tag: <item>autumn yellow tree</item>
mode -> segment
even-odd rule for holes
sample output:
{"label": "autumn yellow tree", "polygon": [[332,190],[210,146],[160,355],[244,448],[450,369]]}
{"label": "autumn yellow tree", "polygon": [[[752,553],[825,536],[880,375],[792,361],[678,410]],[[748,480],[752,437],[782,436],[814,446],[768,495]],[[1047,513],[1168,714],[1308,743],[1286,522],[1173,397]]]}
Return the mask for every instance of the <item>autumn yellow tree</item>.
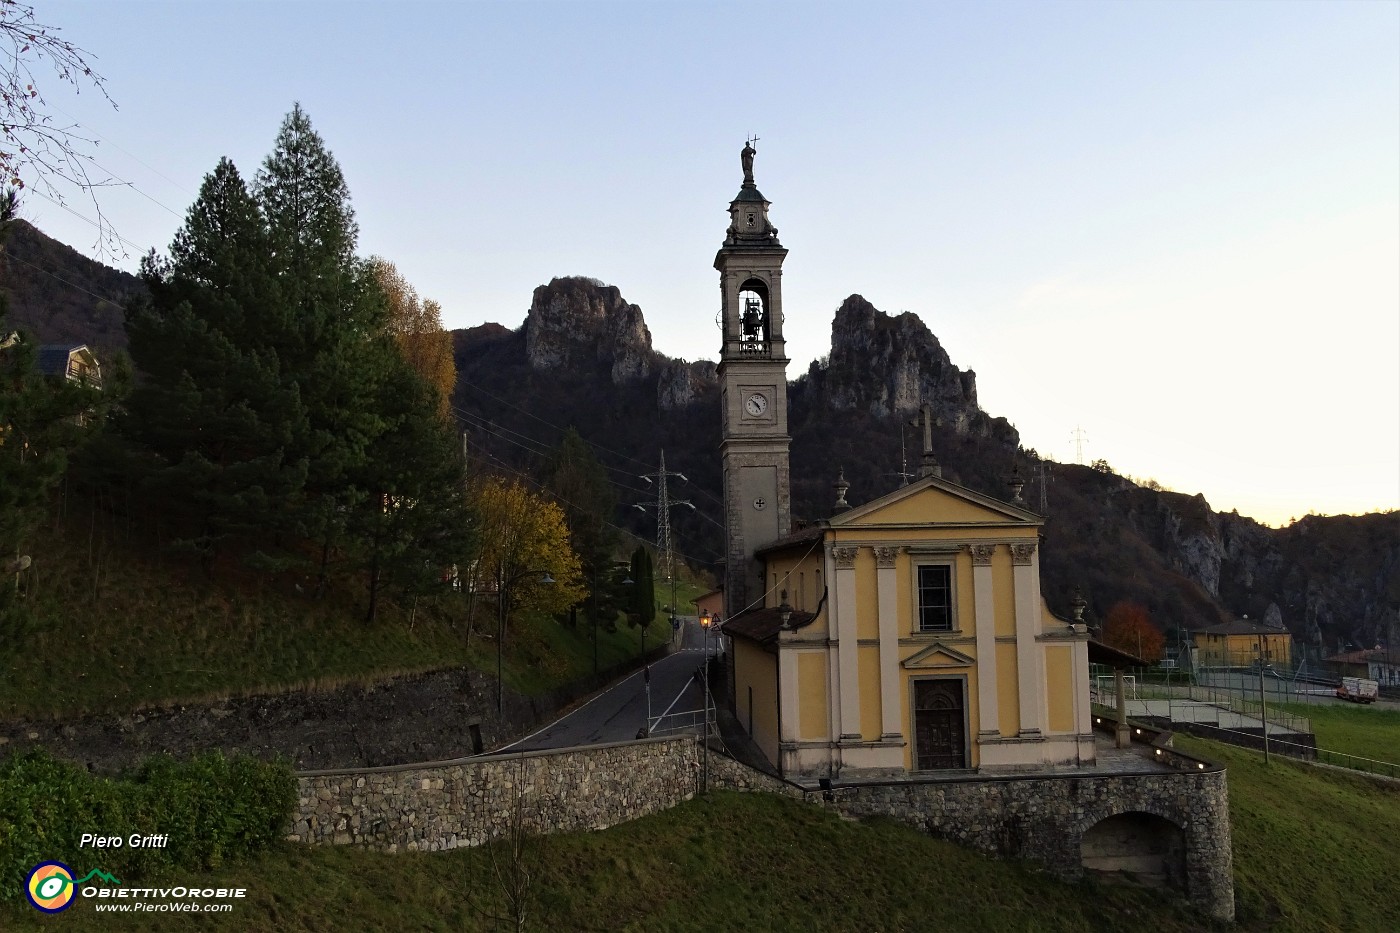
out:
{"label": "autumn yellow tree", "polygon": [[371,262],[378,283],[387,298],[389,310],[387,326],[405,360],[415,372],[437,391],[439,415],[445,420],[449,419],[452,393],[455,387],[456,375],[451,334],[443,328],[441,317],[441,306],[434,300],[421,300],[413,287],[392,263],[380,257],[372,257]]}
{"label": "autumn yellow tree", "polygon": [[[478,556],[464,575],[463,582],[473,596],[487,594],[505,595],[504,618],[517,609],[562,614],[585,595],[580,559],[571,546],[563,510],[556,503],[532,492],[519,482],[490,476],[474,483],[468,495],[477,523]],[[546,571],[554,582],[544,584],[542,575],[532,571]]]}
{"label": "autumn yellow tree", "polygon": [[1166,638],[1151,620],[1148,610],[1142,604],[1128,600],[1120,600],[1111,607],[1106,617],[1102,636],[1104,643],[1149,662],[1155,662],[1163,657]]}

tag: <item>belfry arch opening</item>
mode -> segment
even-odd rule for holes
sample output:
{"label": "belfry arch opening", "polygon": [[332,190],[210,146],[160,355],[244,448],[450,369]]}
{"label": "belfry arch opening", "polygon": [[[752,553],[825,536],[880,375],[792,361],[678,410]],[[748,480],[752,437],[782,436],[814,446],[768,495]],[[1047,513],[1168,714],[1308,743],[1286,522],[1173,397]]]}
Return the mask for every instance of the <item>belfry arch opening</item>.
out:
{"label": "belfry arch opening", "polygon": [[738,297],[738,319],[740,337],[744,353],[767,352],[771,338],[771,309],[768,285],[757,278],[747,280],[741,285]]}

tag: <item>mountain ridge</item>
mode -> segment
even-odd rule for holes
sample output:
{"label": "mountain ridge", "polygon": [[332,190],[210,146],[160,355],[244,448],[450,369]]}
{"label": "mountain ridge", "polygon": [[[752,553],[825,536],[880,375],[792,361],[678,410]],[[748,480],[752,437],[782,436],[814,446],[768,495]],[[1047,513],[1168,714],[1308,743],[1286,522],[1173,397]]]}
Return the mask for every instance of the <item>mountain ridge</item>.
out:
{"label": "mountain ridge", "polygon": [[[1400,513],[1306,517],[1281,530],[1211,508],[1203,497],[1148,488],[1106,470],[1054,463],[1023,449],[1012,423],[979,408],[975,371],[956,368],[923,320],[911,312],[890,316],[853,294],[833,314],[831,353],[790,381],[794,517],[816,520],[829,514],[838,470],[850,481],[849,501],[856,505],[896,488],[917,458],[919,440],[906,417],[923,397],[933,403],[935,450],[948,478],[986,494],[1006,499],[1006,477],[1015,469],[1029,483],[1024,494],[1034,510],[1048,503],[1043,569],[1045,597],[1061,612],[1080,588],[1100,618],[1118,598],[1141,600],[1168,629],[1194,629],[1236,616],[1278,621],[1326,654],[1350,645],[1400,644]],[[471,455],[492,468],[529,472],[537,467],[570,423],[606,453],[615,477],[654,471],[659,450],[667,450],[668,467],[685,471],[701,514],[678,510],[673,518],[683,553],[698,565],[711,565],[721,554],[718,381],[714,362],[675,359],[655,350],[641,307],[627,302],[620,289],[586,277],[566,276],[536,288],[525,321],[515,329],[492,322],[452,332],[460,380],[453,398]],[[126,346],[120,303],[141,292],[141,280],[101,265],[18,221],[0,282],[12,298],[9,323],[32,330],[40,342],[88,343],[109,354]],[[644,516],[630,507],[648,494],[636,487],[617,520],[649,538]]]}

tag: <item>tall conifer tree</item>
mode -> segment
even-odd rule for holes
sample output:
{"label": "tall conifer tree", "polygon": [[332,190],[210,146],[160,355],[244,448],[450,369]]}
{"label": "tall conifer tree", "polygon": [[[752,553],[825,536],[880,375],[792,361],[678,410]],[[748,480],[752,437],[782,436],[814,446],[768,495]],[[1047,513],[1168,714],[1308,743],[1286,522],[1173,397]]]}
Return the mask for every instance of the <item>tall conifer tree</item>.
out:
{"label": "tall conifer tree", "polygon": [[455,438],[437,415],[435,391],[402,359],[395,359],[381,385],[378,409],[388,426],[370,445],[368,457],[356,480],[370,493],[356,510],[351,530],[363,551],[369,592],[367,622],[375,619],[380,596],[387,587],[398,594],[417,596],[442,588],[444,576],[470,559],[473,537],[468,516],[463,464]]}
{"label": "tall conifer tree", "polygon": [[150,471],[145,478],[167,508],[183,514],[177,542],[209,564],[229,536],[247,536],[274,528],[294,512],[307,476],[307,459],[296,443],[308,433],[307,414],[296,386],[287,384],[275,346],[285,320],[281,288],[267,265],[270,243],[261,213],[233,163],[224,158],[205,180],[165,260],[151,254],[142,262],[142,274],[151,295],[127,309],[127,327],[132,358],[145,375],[128,404],[127,434],[150,455]]}
{"label": "tall conifer tree", "polygon": [[345,529],[349,513],[371,493],[355,483],[373,441],[386,427],[375,405],[379,383],[385,378],[388,359],[375,337],[382,332],[386,302],[367,262],[354,257],[357,230],[344,175],[298,103],[283,121],[273,150],[258,175],[255,194],[268,221],[272,269],[282,286],[291,320],[277,349],[285,377],[298,386],[310,423],[301,453],[309,463],[304,531],[321,542],[320,583],[324,588],[330,554]]}

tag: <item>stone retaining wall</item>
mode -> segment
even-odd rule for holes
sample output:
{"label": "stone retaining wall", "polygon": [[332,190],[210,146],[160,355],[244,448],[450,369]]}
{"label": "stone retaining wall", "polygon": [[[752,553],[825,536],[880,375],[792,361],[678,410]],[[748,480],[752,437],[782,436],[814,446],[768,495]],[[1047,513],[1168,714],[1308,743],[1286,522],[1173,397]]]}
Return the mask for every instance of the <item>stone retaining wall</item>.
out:
{"label": "stone retaining wall", "polygon": [[[950,839],[989,854],[1033,860],[1067,881],[1083,877],[1082,844],[1085,832],[1102,820],[1123,814],[1144,813],[1164,818],[1182,829],[1185,843],[1186,896],[1193,905],[1214,918],[1233,920],[1234,900],[1226,776],[1223,768],[1204,771],[1126,775],[981,778],[833,786],[826,804],[852,817],[887,816],[934,835]],[[823,801],[822,792],[808,793],[808,800]]]}
{"label": "stone retaining wall", "polygon": [[[662,811],[694,796],[702,779],[700,749],[693,735],[684,735],[573,749],[464,759],[418,765],[299,774],[299,806],[287,838],[321,844],[356,844],[387,851],[433,851],[484,844],[520,826],[533,834],[597,830]],[[968,777],[835,785],[828,791],[803,787],[710,751],[708,787],[783,795],[834,808],[853,817],[886,816],[992,855],[1033,860],[1067,881],[1082,878],[1084,834],[1105,819],[1126,814],[1148,814],[1180,827],[1184,844],[1185,895],[1191,903],[1214,918],[1234,918],[1230,836],[1225,771],[1190,761],[1182,771],[1118,774]]]}
{"label": "stone retaining wall", "polygon": [[463,759],[417,765],[329,772],[305,772],[299,775],[299,804],[287,837],[295,841],[336,844],[356,844],[387,851],[435,851],[485,843],[520,825],[532,834],[597,830],[664,810],[696,794],[698,778],[697,747],[693,735],[557,751]]}

